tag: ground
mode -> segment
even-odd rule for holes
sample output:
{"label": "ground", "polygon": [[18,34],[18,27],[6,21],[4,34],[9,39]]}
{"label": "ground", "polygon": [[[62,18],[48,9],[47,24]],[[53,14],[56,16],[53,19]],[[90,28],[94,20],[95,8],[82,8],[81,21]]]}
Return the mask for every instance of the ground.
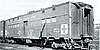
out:
{"label": "ground", "polygon": [[30,47],[23,45],[13,44],[1,43],[0,44],[0,50],[55,50],[50,48],[45,48],[43,49],[42,47],[38,47],[34,46],[35,47]]}

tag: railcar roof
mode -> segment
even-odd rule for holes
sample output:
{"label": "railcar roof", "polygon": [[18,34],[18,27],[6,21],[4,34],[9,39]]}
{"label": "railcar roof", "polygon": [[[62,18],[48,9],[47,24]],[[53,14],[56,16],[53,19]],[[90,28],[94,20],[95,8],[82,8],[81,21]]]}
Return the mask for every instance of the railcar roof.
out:
{"label": "railcar roof", "polygon": [[[31,14],[45,10],[55,7],[67,4],[68,4],[70,3],[68,2],[64,2],[66,3],[62,3],[57,5],[52,5],[51,7],[45,8],[41,8],[40,10],[34,11],[34,10],[22,15],[19,15],[19,16],[8,19],[5,21],[12,19],[19,17],[20,17]],[[93,8],[91,5],[83,3],[84,2],[69,2],[71,3],[79,4],[77,5],[80,7],[88,6],[92,8]]]}

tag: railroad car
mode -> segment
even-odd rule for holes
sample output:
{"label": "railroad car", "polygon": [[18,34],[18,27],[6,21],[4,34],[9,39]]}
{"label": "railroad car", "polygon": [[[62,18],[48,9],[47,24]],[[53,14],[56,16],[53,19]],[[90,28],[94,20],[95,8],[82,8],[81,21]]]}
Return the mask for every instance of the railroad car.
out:
{"label": "railroad car", "polygon": [[5,30],[4,24],[5,26],[4,21],[0,21],[0,37],[2,40],[4,36],[5,38],[5,32],[4,34]]}
{"label": "railroad car", "polygon": [[[75,50],[75,46],[77,49],[77,47],[82,49],[83,48],[87,49],[89,48],[88,46],[90,45],[88,45],[91,40],[92,40],[92,36],[94,31],[93,22],[94,18],[93,17],[93,7],[91,5],[80,2],[65,2],[67,3],[63,3],[58,5],[54,5],[50,7],[46,8],[45,8],[40,9],[42,10],[32,11],[26,14],[18,16],[19,17],[16,17],[3,21],[4,26],[3,24],[2,26],[2,22],[0,22],[1,26],[0,24],[0,31],[1,37],[3,37],[7,42],[11,40],[14,42],[12,43],[18,43],[38,45],[49,46],[55,48],[62,47],[63,45],[63,48],[68,48],[66,49],[74,48]],[[3,31],[4,32],[3,34],[5,35],[2,35],[2,33]],[[2,28],[3,27],[5,28]],[[78,45],[75,45],[76,44]]]}
{"label": "railroad car", "polygon": [[99,50],[100,46],[99,43],[100,45],[100,40],[99,42],[100,38],[99,39],[100,33],[99,35],[100,31],[100,24],[98,23],[99,24],[94,24],[94,32],[92,44],[92,46],[93,44],[92,49],[97,50]]}

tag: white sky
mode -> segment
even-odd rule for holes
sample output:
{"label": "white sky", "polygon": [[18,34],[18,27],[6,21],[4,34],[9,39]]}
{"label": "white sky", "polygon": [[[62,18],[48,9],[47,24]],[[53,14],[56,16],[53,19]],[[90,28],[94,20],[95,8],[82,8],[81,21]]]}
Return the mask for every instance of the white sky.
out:
{"label": "white sky", "polygon": [[95,23],[100,23],[100,17],[99,14],[100,8],[99,4],[100,6],[100,1],[98,0],[0,0],[0,21],[3,20],[9,19],[10,18],[15,17],[19,15],[25,14],[30,11],[35,10],[37,10],[43,8],[49,7],[53,5],[65,2],[70,1],[78,2],[82,2],[92,5],[94,8],[94,18],[95,22],[94,20]]}

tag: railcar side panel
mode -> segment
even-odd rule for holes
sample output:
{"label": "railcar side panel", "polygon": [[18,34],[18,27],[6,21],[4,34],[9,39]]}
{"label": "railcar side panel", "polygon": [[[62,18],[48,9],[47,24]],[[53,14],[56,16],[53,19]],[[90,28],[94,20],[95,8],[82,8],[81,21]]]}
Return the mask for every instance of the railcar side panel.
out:
{"label": "railcar side panel", "polygon": [[[78,37],[76,38],[80,37],[81,34],[92,34],[93,30],[92,27],[93,27],[92,23],[93,25],[93,22],[87,23],[87,19],[83,18],[85,19],[82,18],[83,13],[82,13],[83,11],[82,10],[77,8],[76,5],[72,4],[71,3],[71,8],[69,8],[69,2],[66,3],[54,6],[44,9],[34,12],[29,13],[24,15],[23,16],[10,19],[10,21],[6,21],[6,30],[5,30],[7,38],[8,37],[32,37],[30,38],[34,37],[39,38],[40,34],[40,33],[42,30],[44,23],[45,25],[42,35],[47,37],[49,36],[53,36],[57,38],[60,38],[58,37],[62,36],[66,38],[69,38],[69,17],[70,17],[69,13],[70,11],[68,10],[71,10],[71,18],[72,16],[71,25],[72,25],[71,28],[71,35],[73,38]],[[87,32],[86,28],[87,29],[86,25],[87,27],[87,24],[90,24],[89,29],[90,29],[89,31],[91,32],[87,33]],[[90,17],[90,21],[93,21],[93,17]],[[84,24],[85,28],[84,29],[82,28]],[[93,16],[92,13],[91,16]],[[84,21],[84,23],[81,22]]]}
{"label": "railcar side panel", "polygon": [[6,33],[5,31],[6,37],[24,37],[22,36],[23,34],[23,28],[22,30],[23,26],[21,22],[22,20],[23,19],[13,18],[12,19],[6,20],[6,24],[5,28],[7,29],[5,29]]}
{"label": "railcar side panel", "polygon": [[[64,4],[65,5],[57,6],[57,7],[55,7],[55,10],[52,10],[52,8],[45,9],[43,11],[46,11],[43,14],[42,11],[40,11],[35,13],[24,16],[23,16],[23,20],[24,20],[29,22],[27,22],[28,23],[28,26],[25,26],[25,32],[26,34],[29,34],[30,32],[34,32],[32,33],[33,34],[33,38],[34,36],[39,38],[39,35],[40,35],[41,30],[42,30],[43,26],[46,21],[46,25],[44,31],[43,31],[43,36],[46,36],[47,37],[47,36],[57,36],[57,37],[61,35],[61,32],[60,31],[61,31],[61,24],[65,24],[65,22],[64,21],[68,22],[68,21],[66,21],[67,18],[67,16],[66,17],[61,17],[62,16],[67,14],[68,15],[68,4]],[[51,30],[55,28],[52,28],[54,25],[53,25],[54,23],[58,23],[55,25],[56,28],[55,29],[57,28],[57,29],[60,29],[58,30],[59,33],[55,34],[56,32],[54,33],[54,30]],[[56,19],[53,19],[52,17],[56,17],[57,16],[57,18]],[[58,20],[55,22],[56,21],[52,22],[52,18],[53,20]],[[43,23],[43,19],[45,19],[44,23]],[[61,21],[61,20],[64,20],[64,21]],[[29,26],[31,24],[32,26]],[[30,36],[27,36],[27,37],[30,37]],[[59,15],[60,17],[58,17]],[[64,18],[66,18],[65,20]],[[68,25],[68,23],[67,24]],[[53,25],[53,26],[52,25]],[[68,27],[68,26],[67,26]],[[58,28],[57,27],[58,27]],[[32,30],[31,30],[32,29]]]}
{"label": "railcar side panel", "polygon": [[1,21],[0,24],[0,37],[3,37],[3,21]]}
{"label": "railcar side panel", "polygon": [[80,37],[79,28],[79,19],[80,19],[78,15],[80,14],[78,14],[79,10],[76,6],[72,4],[71,7],[71,13],[72,21],[71,19],[72,23],[71,21],[72,27],[71,25],[72,29],[71,27],[72,31],[71,30],[72,35],[71,33],[72,38],[79,38]]}

